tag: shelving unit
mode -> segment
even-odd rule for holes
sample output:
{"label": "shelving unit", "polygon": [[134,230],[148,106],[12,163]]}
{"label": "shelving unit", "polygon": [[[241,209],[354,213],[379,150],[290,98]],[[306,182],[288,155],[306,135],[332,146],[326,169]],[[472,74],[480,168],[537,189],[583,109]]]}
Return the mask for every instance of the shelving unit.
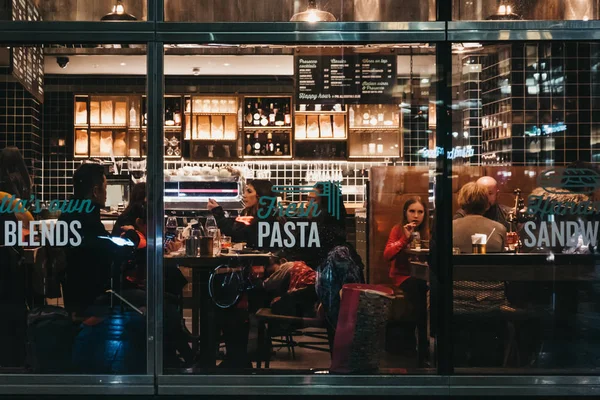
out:
{"label": "shelving unit", "polygon": [[185,117],[184,152],[192,160],[204,161],[221,160],[230,160],[238,158],[238,147],[239,127],[238,114],[239,102],[237,96],[214,95],[208,96],[184,96],[185,108],[184,113]]}
{"label": "shelving unit", "polygon": [[351,105],[348,112],[349,126],[348,144],[349,150],[349,158],[354,159],[366,158],[370,159],[377,158],[396,158],[400,157],[400,143],[402,128],[402,118],[400,118],[400,108],[396,105]]}
{"label": "shelving unit", "polygon": [[243,128],[242,149],[245,159],[292,159],[292,130],[293,126],[291,113],[292,107],[292,95],[252,96],[243,96]]}

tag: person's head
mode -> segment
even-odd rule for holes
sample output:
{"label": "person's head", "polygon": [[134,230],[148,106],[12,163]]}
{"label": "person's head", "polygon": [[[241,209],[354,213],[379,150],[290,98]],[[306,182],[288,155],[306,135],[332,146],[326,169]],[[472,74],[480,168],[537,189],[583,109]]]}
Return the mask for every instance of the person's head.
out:
{"label": "person's head", "polygon": [[483,215],[489,208],[489,204],[488,191],[486,187],[475,182],[471,182],[464,185],[460,190],[458,194],[458,206],[464,210],[467,215]]}
{"label": "person's head", "polygon": [[5,147],[0,153],[0,191],[5,192],[22,199],[29,200],[30,194],[31,196],[32,185],[31,179],[21,153],[17,147]]}
{"label": "person's head", "polygon": [[[345,227],[345,220],[347,215],[340,187],[329,182],[320,182],[315,185],[313,191],[309,193],[309,199],[313,200],[317,205],[320,212],[318,219],[332,223],[336,220],[341,225]],[[339,210],[339,217],[335,217],[329,210],[332,202],[336,209]],[[329,186],[329,190],[336,192],[328,195],[322,195],[326,188],[326,186]]]}
{"label": "person's head", "polygon": [[244,189],[243,198],[246,214],[256,216],[260,206],[259,202],[262,197],[275,197],[273,190],[272,191],[273,185],[269,180],[255,180],[248,180]]}
{"label": "person's head", "polygon": [[493,178],[489,176],[485,176],[478,179],[477,183],[485,187],[487,191],[489,206],[491,207],[497,204],[497,198],[499,191],[497,181]]}
{"label": "person's head", "polygon": [[144,182],[139,182],[141,183],[137,183],[133,186],[130,199],[130,203],[144,203],[146,200],[146,183]]}
{"label": "person's head", "polygon": [[75,172],[73,176],[73,180],[74,198],[84,200],[88,199],[103,207],[105,206],[107,194],[107,182],[103,165],[87,163],[89,164],[82,164]]}
{"label": "person's head", "polygon": [[133,204],[130,210],[130,216],[133,221],[135,221],[135,228],[146,236],[147,228],[147,219],[146,206],[145,201],[141,203],[137,203]]}
{"label": "person's head", "polygon": [[281,265],[286,263],[288,262],[283,251],[280,251],[275,254],[269,258],[269,264],[267,268],[266,269],[267,276],[272,274],[276,272],[280,269]]}
{"label": "person's head", "polygon": [[404,203],[401,224],[404,225],[413,222],[417,225],[417,229],[423,239],[428,239],[429,237],[428,215],[427,211],[427,207],[424,201],[419,197],[411,197]]}

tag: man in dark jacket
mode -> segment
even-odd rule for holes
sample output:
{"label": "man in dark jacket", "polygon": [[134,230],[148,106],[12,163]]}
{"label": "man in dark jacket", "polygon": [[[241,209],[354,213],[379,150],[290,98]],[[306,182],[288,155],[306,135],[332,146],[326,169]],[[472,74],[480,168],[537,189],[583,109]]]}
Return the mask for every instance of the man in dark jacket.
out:
{"label": "man in dark jacket", "polygon": [[90,208],[84,207],[79,211],[61,214],[59,220],[70,223],[77,220],[81,225],[79,232],[82,238],[80,246],[65,247],[66,263],[65,277],[63,284],[65,307],[71,314],[82,315],[87,308],[95,302],[96,298],[103,295],[110,285],[111,269],[114,251],[114,245],[108,240],[99,238],[110,236],[101,221],[100,212],[105,205],[106,199],[106,178],[103,166],[96,164],[83,164],[75,172],[73,176],[74,195],[70,201],[82,203],[88,199],[91,203],[92,212],[87,212]]}
{"label": "man in dark jacket", "polygon": [[[485,186],[488,192],[489,209],[483,214],[484,217],[500,223],[505,227],[507,231],[511,231],[511,224],[509,221],[509,217],[511,212],[511,208],[498,203],[498,195],[499,191],[497,182],[493,177],[485,176],[477,180],[478,184]],[[465,217],[466,213],[464,209],[460,208],[453,217],[454,220]]]}

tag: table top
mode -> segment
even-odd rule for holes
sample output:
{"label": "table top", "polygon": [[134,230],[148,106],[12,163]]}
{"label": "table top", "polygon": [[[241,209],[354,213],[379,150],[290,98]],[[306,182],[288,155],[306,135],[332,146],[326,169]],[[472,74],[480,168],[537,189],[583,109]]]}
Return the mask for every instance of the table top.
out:
{"label": "table top", "polygon": [[[600,280],[600,258],[596,255],[578,255],[558,254],[551,256],[547,254],[497,254],[477,255],[466,254],[453,256],[453,280],[486,281],[591,281]],[[410,275],[418,279],[429,280],[429,265],[425,262],[412,261],[410,267]]]}
{"label": "table top", "polygon": [[274,255],[271,253],[260,253],[238,254],[237,253],[223,254],[211,257],[207,256],[194,257],[186,256],[185,253],[172,253],[174,254],[165,255],[163,264],[166,266],[175,266],[195,268],[212,268],[235,259],[246,260],[250,261],[259,259],[262,264]]}

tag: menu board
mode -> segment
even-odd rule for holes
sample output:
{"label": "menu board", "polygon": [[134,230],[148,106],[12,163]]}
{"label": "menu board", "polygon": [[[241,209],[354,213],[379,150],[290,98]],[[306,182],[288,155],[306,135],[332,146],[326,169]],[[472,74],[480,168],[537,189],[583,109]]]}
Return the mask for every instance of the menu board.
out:
{"label": "menu board", "polygon": [[344,55],[340,56],[295,56],[296,100],[298,104],[389,104],[394,103],[393,92],[397,77],[397,58],[393,55]]}
{"label": "menu board", "polygon": [[[25,88],[41,102],[43,102],[44,94],[43,86],[44,68],[44,61],[43,48],[41,47],[11,47],[12,57],[12,74]],[[14,21],[41,21],[40,13],[30,0],[12,0],[12,16]]]}

